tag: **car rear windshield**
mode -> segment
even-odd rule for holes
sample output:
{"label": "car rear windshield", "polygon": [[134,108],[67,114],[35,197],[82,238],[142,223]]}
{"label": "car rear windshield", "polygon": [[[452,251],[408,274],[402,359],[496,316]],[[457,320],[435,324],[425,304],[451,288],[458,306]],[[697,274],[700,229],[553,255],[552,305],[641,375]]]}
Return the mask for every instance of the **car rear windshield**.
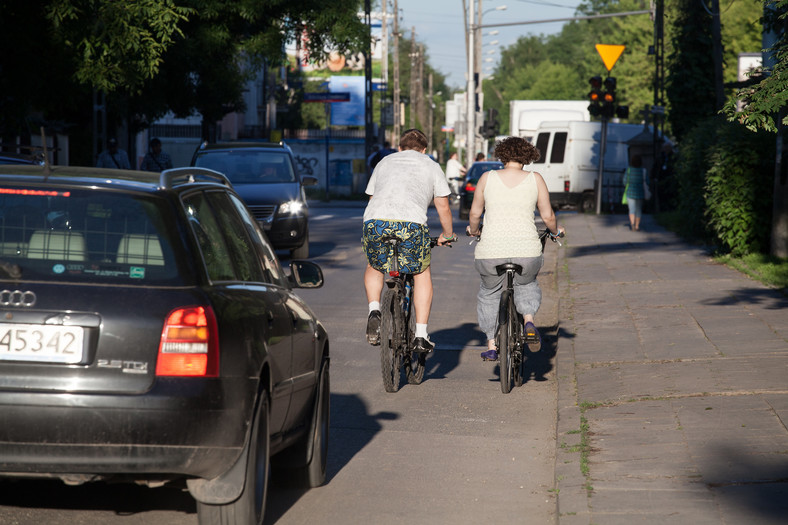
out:
{"label": "car rear windshield", "polygon": [[199,153],[195,161],[195,166],[212,169],[225,174],[233,185],[242,184],[277,183],[295,182],[296,178],[289,154],[285,151],[267,150],[244,150],[240,149],[229,151],[207,151]]}
{"label": "car rear windshield", "polygon": [[174,210],[165,200],[135,194],[110,191],[29,186],[15,186],[2,184],[0,191],[0,279],[7,279],[21,272],[21,279],[32,280],[149,285],[183,285],[170,236],[176,234]]}

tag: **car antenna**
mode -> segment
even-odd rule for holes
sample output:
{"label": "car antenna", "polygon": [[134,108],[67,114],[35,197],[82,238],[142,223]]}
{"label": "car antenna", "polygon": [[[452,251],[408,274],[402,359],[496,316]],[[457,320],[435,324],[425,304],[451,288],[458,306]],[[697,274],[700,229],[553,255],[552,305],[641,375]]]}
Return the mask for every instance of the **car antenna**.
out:
{"label": "car antenna", "polygon": [[43,148],[44,160],[44,175],[46,179],[51,173],[51,168],[49,162],[49,158],[47,149],[47,145],[45,133],[43,125],[40,127],[41,139]]}

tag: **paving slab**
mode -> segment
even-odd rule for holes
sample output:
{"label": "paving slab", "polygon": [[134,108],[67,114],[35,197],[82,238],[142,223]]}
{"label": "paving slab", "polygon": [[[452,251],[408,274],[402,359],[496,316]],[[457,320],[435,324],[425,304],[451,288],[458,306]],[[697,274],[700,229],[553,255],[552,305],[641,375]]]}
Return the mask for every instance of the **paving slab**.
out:
{"label": "paving slab", "polygon": [[568,233],[558,261],[559,325],[555,362],[559,396],[557,434],[556,481],[559,524],[566,525],[653,523],[731,524],[748,523],[785,523],[788,503],[788,297],[714,261],[709,255],[657,226],[649,215],[644,218],[644,232],[631,232],[621,216],[571,214],[559,216]]}

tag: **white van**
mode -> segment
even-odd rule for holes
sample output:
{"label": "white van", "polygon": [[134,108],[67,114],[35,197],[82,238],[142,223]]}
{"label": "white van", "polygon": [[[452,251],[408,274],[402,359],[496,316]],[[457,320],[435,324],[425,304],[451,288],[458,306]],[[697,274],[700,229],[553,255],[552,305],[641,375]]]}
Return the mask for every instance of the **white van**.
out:
{"label": "white van", "polygon": [[[547,185],[553,205],[579,205],[583,211],[593,211],[596,206],[595,193],[599,168],[599,146],[601,138],[601,122],[569,121],[553,121],[541,123],[532,142],[542,154],[540,160],[525,168],[536,171],[542,175]],[[620,202],[623,176],[628,164],[628,150],[627,141],[644,131],[644,125],[612,123],[608,122],[604,168],[602,202],[606,204]]]}

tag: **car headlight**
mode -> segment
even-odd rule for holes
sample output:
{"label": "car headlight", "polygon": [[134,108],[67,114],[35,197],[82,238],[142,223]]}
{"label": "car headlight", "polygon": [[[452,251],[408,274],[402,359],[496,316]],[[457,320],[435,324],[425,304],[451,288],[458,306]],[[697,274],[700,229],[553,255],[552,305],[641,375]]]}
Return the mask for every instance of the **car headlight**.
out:
{"label": "car headlight", "polygon": [[297,200],[293,200],[284,203],[280,205],[278,212],[279,215],[294,215],[301,214],[304,206],[302,202]]}

